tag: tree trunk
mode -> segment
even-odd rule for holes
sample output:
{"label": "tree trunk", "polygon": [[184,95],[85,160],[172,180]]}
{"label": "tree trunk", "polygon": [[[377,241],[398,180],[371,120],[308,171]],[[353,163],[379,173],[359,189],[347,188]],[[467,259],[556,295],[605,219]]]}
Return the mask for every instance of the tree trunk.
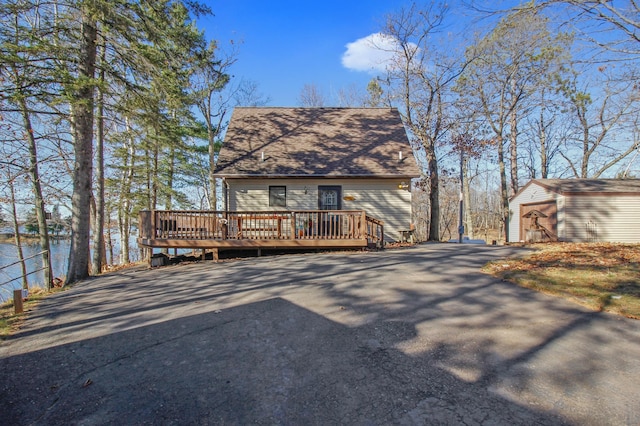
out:
{"label": "tree trunk", "polygon": [[154,130],[155,139],[151,142],[153,143],[152,162],[152,168],[150,171],[151,184],[150,205],[150,210],[156,210],[158,203],[159,181],[159,157],[160,153],[159,138],[159,132],[156,127]]}
{"label": "tree trunk", "polygon": [[149,211],[155,208],[152,202],[152,180],[151,157],[152,157],[150,147],[146,146],[143,154],[144,158],[145,170],[146,196],[146,203],[147,201],[146,207]]}
{"label": "tree trunk", "polygon": [[[118,220],[121,248],[121,263],[126,264],[130,263],[129,241],[131,218],[131,191],[134,174],[135,158],[135,147],[133,139],[129,138],[125,147],[127,154],[124,161],[124,166],[122,171],[121,184],[121,189],[120,202],[118,208]],[[125,123],[129,136],[132,131],[128,118],[125,117]]]}
{"label": "tree trunk", "polygon": [[588,168],[590,159],[589,130],[588,125],[585,120],[580,120],[583,121],[583,154],[582,158],[581,167],[580,178],[588,178]]}
{"label": "tree trunk", "polygon": [[429,195],[430,209],[430,218],[428,240],[431,241],[440,241],[440,214],[439,191],[439,174],[436,155],[433,149],[426,149],[427,161],[429,175],[430,189]]}
{"label": "tree trunk", "polygon": [[[172,144],[169,149],[169,162],[168,166],[167,187],[167,192],[165,208],[167,210],[172,210],[172,193],[174,177],[175,161],[175,148]],[[166,254],[169,252],[168,248],[164,248],[160,251]]]}
{"label": "tree trunk", "polygon": [[578,120],[579,120],[582,131],[582,154],[580,171],[580,175],[575,177],[586,178],[588,175],[588,167],[590,152],[590,134],[589,125],[588,121],[586,117],[587,112],[586,110],[586,106],[582,106],[581,104],[577,103],[575,106]]}
{"label": "tree trunk", "polygon": [[[112,241],[111,224],[111,215],[110,211],[105,214],[105,219],[107,225],[105,235],[106,233],[105,244],[105,259],[107,265],[114,265],[114,249]],[[107,256],[108,253],[108,258]]]}
{"label": "tree trunk", "polygon": [[510,154],[511,194],[512,195],[516,194],[519,188],[518,169],[518,157],[517,134],[517,113],[515,107],[510,114],[510,128],[511,132],[510,137]]}
{"label": "tree trunk", "polygon": [[467,235],[470,239],[474,239],[474,228],[473,224],[471,204],[470,183],[469,175],[468,170],[468,159],[464,158],[462,163],[463,183],[463,200],[464,222]]}
{"label": "tree trunk", "polygon": [[166,204],[165,206],[168,211],[172,209],[173,196],[172,198],[174,180],[175,166],[175,147],[171,146],[169,150],[169,159],[167,179],[167,189]]}
{"label": "tree trunk", "polygon": [[27,271],[22,248],[20,231],[19,226],[17,213],[16,208],[16,200],[15,195],[14,180],[12,176],[9,176],[8,182],[10,193],[11,208],[13,229],[14,229],[14,236],[17,253],[22,275],[22,288],[27,289],[29,288],[28,284]]}
{"label": "tree trunk", "polygon": [[[93,250],[92,261],[92,273],[96,275],[102,272],[106,255],[105,251],[104,230],[105,202],[104,165],[104,91],[100,88],[98,94],[96,126],[95,168],[96,182],[96,189],[94,193],[95,207],[93,227],[93,237],[92,246]],[[106,45],[101,45],[101,62],[104,63],[106,54]],[[99,76],[100,83],[104,83],[105,79],[104,67]]]}
{"label": "tree trunk", "polygon": [[52,289],[53,279],[51,270],[50,249],[50,244],[46,219],[46,213],[42,191],[38,164],[37,143],[34,136],[34,132],[26,102],[24,97],[20,97],[20,104],[27,142],[29,154],[29,174],[32,182],[35,208],[39,231],[39,239],[42,252],[42,260],[44,287],[48,290]]}
{"label": "tree trunk", "polygon": [[121,247],[121,264],[127,264],[131,262],[129,247],[130,231],[130,216],[128,213],[124,212],[120,218],[120,225]]}
{"label": "tree trunk", "polygon": [[208,197],[209,209],[213,210],[217,210],[217,206],[216,179],[214,175],[215,169],[215,141],[216,133],[213,129],[211,119],[210,117],[206,117],[208,137],[209,171],[208,170],[209,190],[209,195]]}
{"label": "tree trunk", "polygon": [[542,89],[541,98],[542,100],[540,108],[539,136],[540,142],[540,150],[541,158],[540,156],[541,166],[541,178],[544,179],[548,178],[548,167],[547,144],[547,138],[545,121],[544,114],[544,96],[545,92]]}
{"label": "tree trunk", "polygon": [[118,225],[120,237],[121,251],[120,264],[126,264],[130,263],[130,257],[128,241],[129,235],[129,225],[128,216],[125,212],[123,207],[118,210]]}
{"label": "tree trunk", "polygon": [[501,135],[497,137],[498,151],[498,157],[501,186],[501,203],[502,211],[501,218],[504,234],[505,243],[509,241],[509,234],[508,230],[509,226],[509,199],[508,188],[504,155],[504,141]]}
{"label": "tree trunk", "polygon": [[89,273],[89,262],[90,228],[91,223],[90,210],[91,186],[92,182],[93,132],[94,79],[96,55],[96,25],[87,10],[82,9],[82,36],[78,69],[80,87],[76,92],[74,101],[71,106],[71,120],[74,148],[74,162],[72,204],[71,243],[66,283],[72,283],[87,277]]}

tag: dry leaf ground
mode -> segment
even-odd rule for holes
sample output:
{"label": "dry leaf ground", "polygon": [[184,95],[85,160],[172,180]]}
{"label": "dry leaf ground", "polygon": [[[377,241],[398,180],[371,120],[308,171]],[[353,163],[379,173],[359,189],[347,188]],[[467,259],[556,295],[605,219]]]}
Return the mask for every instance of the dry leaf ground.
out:
{"label": "dry leaf ground", "polygon": [[593,309],[615,313],[640,320],[640,244],[584,243],[550,243],[530,245],[536,250],[532,255],[521,258],[493,262],[485,266],[484,271],[495,276],[522,286],[546,293],[563,297]]}

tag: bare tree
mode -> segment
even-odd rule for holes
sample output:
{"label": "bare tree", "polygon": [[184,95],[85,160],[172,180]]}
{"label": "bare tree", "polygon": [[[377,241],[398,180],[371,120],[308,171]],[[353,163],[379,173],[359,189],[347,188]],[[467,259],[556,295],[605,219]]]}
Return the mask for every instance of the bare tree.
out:
{"label": "bare tree", "polygon": [[545,0],[538,3],[535,7],[542,8],[547,8],[551,6],[566,5],[570,14],[570,21],[579,33],[586,39],[611,52],[619,54],[625,57],[634,59],[640,57],[640,5],[636,0],[619,2],[599,0]]}
{"label": "bare tree", "polygon": [[214,174],[215,168],[216,156],[219,149],[218,138],[222,129],[228,110],[227,106],[228,100],[220,94],[228,83],[230,78],[229,69],[235,61],[235,57],[231,55],[216,61],[211,60],[216,50],[216,43],[211,43],[208,50],[209,54],[206,59],[198,68],[193,78],[194,96],[197,106],[204,119],[207,131],[208,149],[208,185],[207,196],[209,207],[215,209],[216,201],[216,187]]}
{"label": "bare tree", "polygon": [[340,88],[337,93],[337,99],[339,107],[361,107],[365,105],[365,97],[358,88],[355,84],[351,84],[345,88]]}
{"label": "bare tree", "polygon": [[[562,56],[566,37],[562,34],[551,35],[547,26],[549,21],[538,14],[535,8],[530,7],[519,9],[502,19],[490,33],[480,39],[467,50],[467,57],[471,64],[459,80],[457,89],[472,111],[481,111],[484,123],[493,135],[499,169],[503,211],[504,236],[508,239],[509,203],[509,196],[517,191],[519,186],[518,143],[520,117],[531,104],[527,105],[531,97],[544,81],[543,76],[553,68],[550,64]],[[507,162],[509,162],[510,180],[507,175]],[[504,148],[508,147],[508,154]]]}
{"label": "bare tree", "polygon": [[[437,146],[443,143],[452,123],[449,112],[452,87],[465,65],[454,60],[444,52],[435,50],[432,38],[442,24],[448,9],[445,5],[432,4],[423,9],[414,4],[388,17],[384,33],[392,42],[394,58],[392,63],[388,65],[388,71],[385,83],[392,99],[397,102],[404,122],[409,130],[414,149],[419,156],[423,156],[429,185],[429,207],[430,205],[428,240],[436,241],[440,240],[440,197],[439,188],[440,182]],[[372,87],[375,92],[380,93],[376,88]]]}
{"label": "bare tree", "polygon": [[241,79],[234,87],[230,92],[230,98],[234,106],[257,107],[262,107],[268,105],[271,101],[271,97],[261,92],[260,88],[258,83],[254,81],[245,79]]}
{"label": "bare tree", "polygon": [[307,107],[323,107],[325,104],[325,98],[323,94],[319,88],[314,84],[305,84],[301,90],[300,94],[298,99],[300,106]]}
{"label": "bare tree", "polygon": [[[567,99],[573,120],[568,121],[571,131],[566,141],[561,155],[567,162],[574,176],[582,178],[597,178],[640,148],[640,142],[635,131],[640,113],[640,95],[634,82],[637,78],[634,74],[621,76],[608,74],[604,66],[599,74],[604,80],[601,87],[593,80],[580,83],[578,77],[580,73],[576,73],[573,78],[564,82],[562,89]],[[590,92],[598,90],[599,96],[592,96]]]}

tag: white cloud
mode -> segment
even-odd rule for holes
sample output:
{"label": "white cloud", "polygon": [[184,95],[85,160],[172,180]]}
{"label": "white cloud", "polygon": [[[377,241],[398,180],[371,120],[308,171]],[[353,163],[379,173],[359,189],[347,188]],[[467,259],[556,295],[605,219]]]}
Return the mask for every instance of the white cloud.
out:
{"label": "white cloud", "polygon": [[347,44],[345,53],[342,56],[342,65],[346,68],[351,70],[368,72],[374,74],[385,71],[392,66],[394,57],[400,49],[400,42],[392,36],[380,33],[375,33]]}

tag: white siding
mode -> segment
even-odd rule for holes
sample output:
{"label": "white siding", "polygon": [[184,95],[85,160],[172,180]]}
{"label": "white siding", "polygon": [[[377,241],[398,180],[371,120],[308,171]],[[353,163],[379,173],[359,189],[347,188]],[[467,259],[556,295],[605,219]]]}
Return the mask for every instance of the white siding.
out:
{"label": "white siding", "polygon": [[613,195],[605,196],[574,195],[566,197],[565,213],[567,217],[565,240],[578,242],[593,241],[620,242],[633,243],[640,242],[640,195]]}
{"label": "white siding", "polygon": [[[526,187],[510,201],[509,206],[510,213],[509,228],[509,242],[519,242],[520,238],[519,232],[520,228],[520,205],[533,203],[557,199],[559,194],[547,190],[533,182]],[[558,233],[560,233],[561,225],[561,220],[560,205],[558,205]]]}
{"label": "white siding", "polygon": [[558,195],[557,202],[557,235],[559,241],[567,241],[567,236],[566,232],[567,226],[566,201],[566,197],[564,196]]}
{"label": "white siding", "polygon": [[[383,221],[385,228],[385,240],[400,240],[400,230],[409,229],[411,220],[411,194],[409,190],[397,188],[402,179],[227,179],[229,186],[229,210],[233,211],[296,210],[314,210],[318,208],[318,186],[327,185],[342,186],[342,210],[364,210],[368,215]],[[286,194],[287,204],[285,208],[277,208],[269,207],[269,186],[286,186]]]}
{"label": "white siding", "polygon": [[509,229],[509,242],[515,242],[519,241],[520,205],[555,199],[557,203],[557,233],[559,241],[580,242],[596,241],[611,242],[627,242],[636,243],[640,242],[640,194],[628,195],[618,195],[614,194],[606,195],[570,195],[564,196],[547,190],[533,182],[509,202],[511,217]]}

